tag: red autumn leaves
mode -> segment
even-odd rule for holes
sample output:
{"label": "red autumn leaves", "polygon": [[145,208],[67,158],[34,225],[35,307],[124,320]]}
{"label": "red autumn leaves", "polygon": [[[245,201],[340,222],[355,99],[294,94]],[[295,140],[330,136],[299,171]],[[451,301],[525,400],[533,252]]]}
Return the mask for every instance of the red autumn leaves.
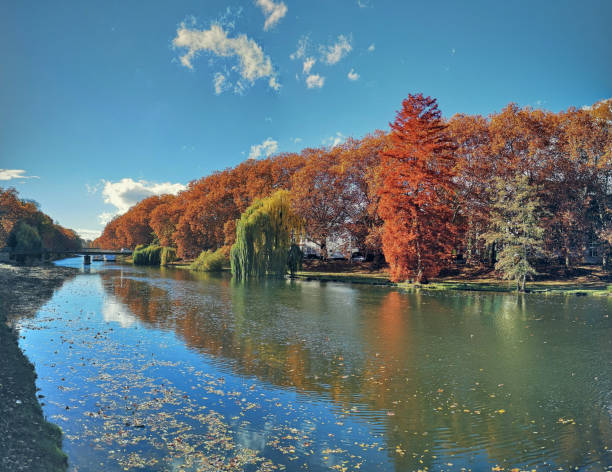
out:
{"label": "red autumn leaves", "polygon": [[195,257],[203,250],[232,245],[235,237],[235,222],[254,199],[267,196],[279,189],[288,189],[293,195],[295,210],[305,221],[305,232],[326,254],[326,241],[342,239],[366,254],[384,254],[393,280],[420,280],[437,275],[455,253],[463,254],[468,263],[492,262],[494,249],[484,236],[491,228],[491,214],[496,181],[526,176],[528,185],[533,187],[546,215],[539,223],[544,229],[546,251],[550,258],[564,258],[570,264],[588,248],[597,245],[604,256],[610,252],[612,228],[608,182],[612,175],[612,101],[604,101],[588,110],[571,109],[556,113],[510,105],[489,117],[457,115],[448,120],[442,118],[435,99],[418,94],[404,100],[389,133],[377,132],[360,140],[351,139],[333,148],[308,148],[299,153],[287,153],[260,160],[252,160],[192,182],[187,190],[176,196],[150,197],[109,223],[96,244],[103,247],[130,247],[151,242],[156,237],[162,245],[176,246],[181,257]]}

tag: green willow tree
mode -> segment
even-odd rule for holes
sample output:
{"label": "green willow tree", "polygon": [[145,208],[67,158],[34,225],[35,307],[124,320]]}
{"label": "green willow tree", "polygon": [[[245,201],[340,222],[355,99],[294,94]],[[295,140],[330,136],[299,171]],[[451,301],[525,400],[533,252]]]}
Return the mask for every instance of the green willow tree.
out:
{"label": "green willow tree", "polygon": [[530,261],[536,256],[544,253],[544,230],[541,226],[540,221],[543,213],[538,195],[535,188],[530,184],[527,176],[519,175],[509,182],[501,178],[496,179],[491,212],[491,230],[484,235],[486,242],[500,248],[497,254],[496,270],[502,273],[504,279],[516,281],[517,290],[524,291],[527,277],[531,278],[537,273]]}
{"label": "green willow tree", "polygon": [[[268,197],[256,200],[247,209],[236,223],[236,241],[230,252],[230,259],[232,274],[238,279],[243,279],[268,275],[282,276],[286,273],[292,244],[303,228],[301,220],[292,210],[290,193],[285,190],[279,190]],[[295,262],[295,250],[291,250],[291,266],[292,272],[300,265]]]}

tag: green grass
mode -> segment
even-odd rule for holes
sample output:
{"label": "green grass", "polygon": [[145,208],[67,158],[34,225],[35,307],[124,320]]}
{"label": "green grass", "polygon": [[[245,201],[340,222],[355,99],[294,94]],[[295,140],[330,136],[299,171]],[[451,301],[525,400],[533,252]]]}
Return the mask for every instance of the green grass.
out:
{"label": "green grass", "polygon": [[298,271],[295,277],[301,279],[307,279],[326,281],[330,281],[363,284],[382,285],[396,285],[389,281],[388,277],[384,275],[355,273],[343,273],[321,272]]}
{"label": "green grass", "polygon": [[[395,286],[407,290],[447,291],[447,290],[493,292],[516,292],[516,283],[500,280],[474,281],[461,281],[453,280],[433,281],[428,284],[392,283],[385,274],[346,273],[301,271],[296,274],[296,278],[310,280],[364,284]],[[606,296],[612,295],[612,285],[602,284],[580,284],[570,281],[552,281],[548,282],[527,282],[527,292],[535,293],[575,295],[584,293],[589,295]]]}

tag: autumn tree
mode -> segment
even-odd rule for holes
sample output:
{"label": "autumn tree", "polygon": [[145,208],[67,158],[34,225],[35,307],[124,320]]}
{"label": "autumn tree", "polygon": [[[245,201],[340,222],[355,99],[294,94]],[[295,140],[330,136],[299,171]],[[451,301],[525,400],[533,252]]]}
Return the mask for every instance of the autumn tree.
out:
{"label": "autumn tree", "polygon": [[4,246],[13,228],[19,221],[29,217],[35,213],[38,209],[34,203],[25,201],[19,198],[18,191],[14,188],[2,189],[0,186],[0,247]]}
{"label": "autumn tree", "polygon": [[340,146],[341,150],[338,163],[342,180],[341,190],[348,196],[347,200],[349,204],[346,208],[346,219],[345,230],[350,236],[354,245],[358,247],[364,253],[375,255],[382,254],[382,220],[378,214],[379,190],[381,183],[380,168],[381,154],[388,144],[388,135],[381,131],[377,131],[359,140],[350,138]]}
{"label": "autumn tree", "polygon": [[156,236],[160,244],[165,247],[171,247],[175,246],[173,239],[173,235],[176,230],[176,225],[180,216],[181,207],[180,202],[177,201],[177,197],[173,195],[163,195],[159,200],[157,205],[151,211],[149,224]]}
{"label": "autumn tree", "polygon": [[341,148],[326,149],[307,149],[308,155],[304,167],[294,174],[292,188],[294,210],[304,221],[305,236],[318,245],[325,259],[328,251],[327,244],[329,239],[341,239],[345,234],[350,210],[355,204],[356,192],[348,187],[341,168],[340,161]]}
{"label": "autumn tree", "polygon": [[542,210],[536,189],[530,184],[527,176],[519,175],[510,181],[500,178],[496,179],[491,217],[491,230],[484,235],[488,242],[494,243],[501,248],[497,254],[496,270],[502,273],[503,278],[516,281],[517,290],[524,291],[526,279],[537,273],[532,265],[532,261],[535,257],[544,253],[544,230],[541,225]]}
{"label": "autumn tree", "polygon": [[31,251],[45,250],[50,251],[63,251],[81,249],[82,242],[78,235],[72,230],[65,228],[54,221],[47,215],[40,210],[36,202],[19,198],[18,192],[13,188],[4,190],[0,187],[0,247],[7,245],[18,250]]}
{"label": "autumn tree", "polygon": [[457,148],[455,152],[456,166],[456,174],[454,178],[457,196],[454,200],[455,210],[458,216],[459,238],[461,242],[461,249],[466,257],[467,262],[476,262],[486,254],[486,244],[482,235],[488,230],[490,205],[489,193],[495,174],[497,163],[492,157],[490,145],[489,123],[483,116],[471,116],[459,114],[452,117],[448,123],[448,129],[452,139]]}
{"label": "autumn tree", "polygon": [[456,188],[452,181],[454,161],[453,153],[455,149],[442,118],[435,99],[418,94],[407,96],[392,125],[389,148],[383,153],[382,164],[383,183],[380,192],[379,213],[384,222],[383,233],[383,248],[386,259],[390,266],[390,275],[393,282],[413,278],[420,282],[426,282],[427,278],[437,275],[442,265],[451,255],[455,241],[456,229],[451,201]]}
{"label": "autumn tree", "polygon": [[116,217],[107,224],[103,231],[102,235],[94,241],[94,245],[107,249],[118,249],[122,247],[134,248],[138,245],[147,245],[154,241],[157,237],[151,225],[151,217],[155,209],[161,204],[165,202],[166,196],[151,196],[139,202],[133,206],[125,213]]}
{"label": "autumn tree", "polygon": [[[117,248],[158,241],[163,245],[176,247],[181,258],[194,258],[204,250],[228,252],[236,237],[236,222],[252,203],[282,189],[292,192],[294,210],[305,221],[305,234],[326,253],[328,240],[341,241],[370,254],[379,254],[384,247],[396,280],[435,274],[454,248],[475,264],[495,260],[495,245],[487,242],[483,235],[491,229],[492,192],[497,177],[510,181],[518,174],[528,176],[547,215],[541,221],[547,253],[564,260],[568,266],[582,259],[586,247],[603,248],[603,263],[612,252],[612,213],[609,187],[612,180],[612,100],[604,100],[588,108],[555,113],[511,104],[487,117],[458,115],[444,123],[432,99],[410,96],[388,135],[379,131],[360,139],[349,138],[341,144],[247,161],[192,182],[177,196],[151,197],[109,222],[96,245]],[[34,216],[38,210],[33,204],[18,199],[8,191],[0,191],[0,244],[17,221],[27,216],[47,246],[59,244],[59,233],[54,230],[54,223]]]}
{"label": "autumn tree", "polygon": [[[612,201],[610,187],[612,180],[612,98],[601,101],[586,109],[576,112],[578,126],[573,127],[569,132],[571,136],[568,142],[572,151],[572,155],[586,157],[589,168],[594,170],[590,192],[593,196],[592,215],[595,236],[602,244],[602,264],[604,268],[608,268],[609,260],[612,250]],[[584,114],[589,116],[590,120],[585,119]]]}

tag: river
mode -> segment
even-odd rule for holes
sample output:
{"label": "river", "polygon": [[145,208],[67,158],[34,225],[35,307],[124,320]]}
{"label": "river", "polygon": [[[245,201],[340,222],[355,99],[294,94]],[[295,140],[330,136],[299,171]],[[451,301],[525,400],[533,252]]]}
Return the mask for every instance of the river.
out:
{"label": "river", "polygon": [[[407,293],[386,287],[305,281],[273,280],[236,285],[229,278],[169,269],[156,269],[95,263],[60,288],[35,316],[18,320],[21,347],[35,366],[45,415],[64,430],[64,446],[72,471],[171,470],[403,471],[418,470],[612,470],[612,368],[612,298],[456,292]],[[81,266],[81,260],[71,258],[59,264]]]}

